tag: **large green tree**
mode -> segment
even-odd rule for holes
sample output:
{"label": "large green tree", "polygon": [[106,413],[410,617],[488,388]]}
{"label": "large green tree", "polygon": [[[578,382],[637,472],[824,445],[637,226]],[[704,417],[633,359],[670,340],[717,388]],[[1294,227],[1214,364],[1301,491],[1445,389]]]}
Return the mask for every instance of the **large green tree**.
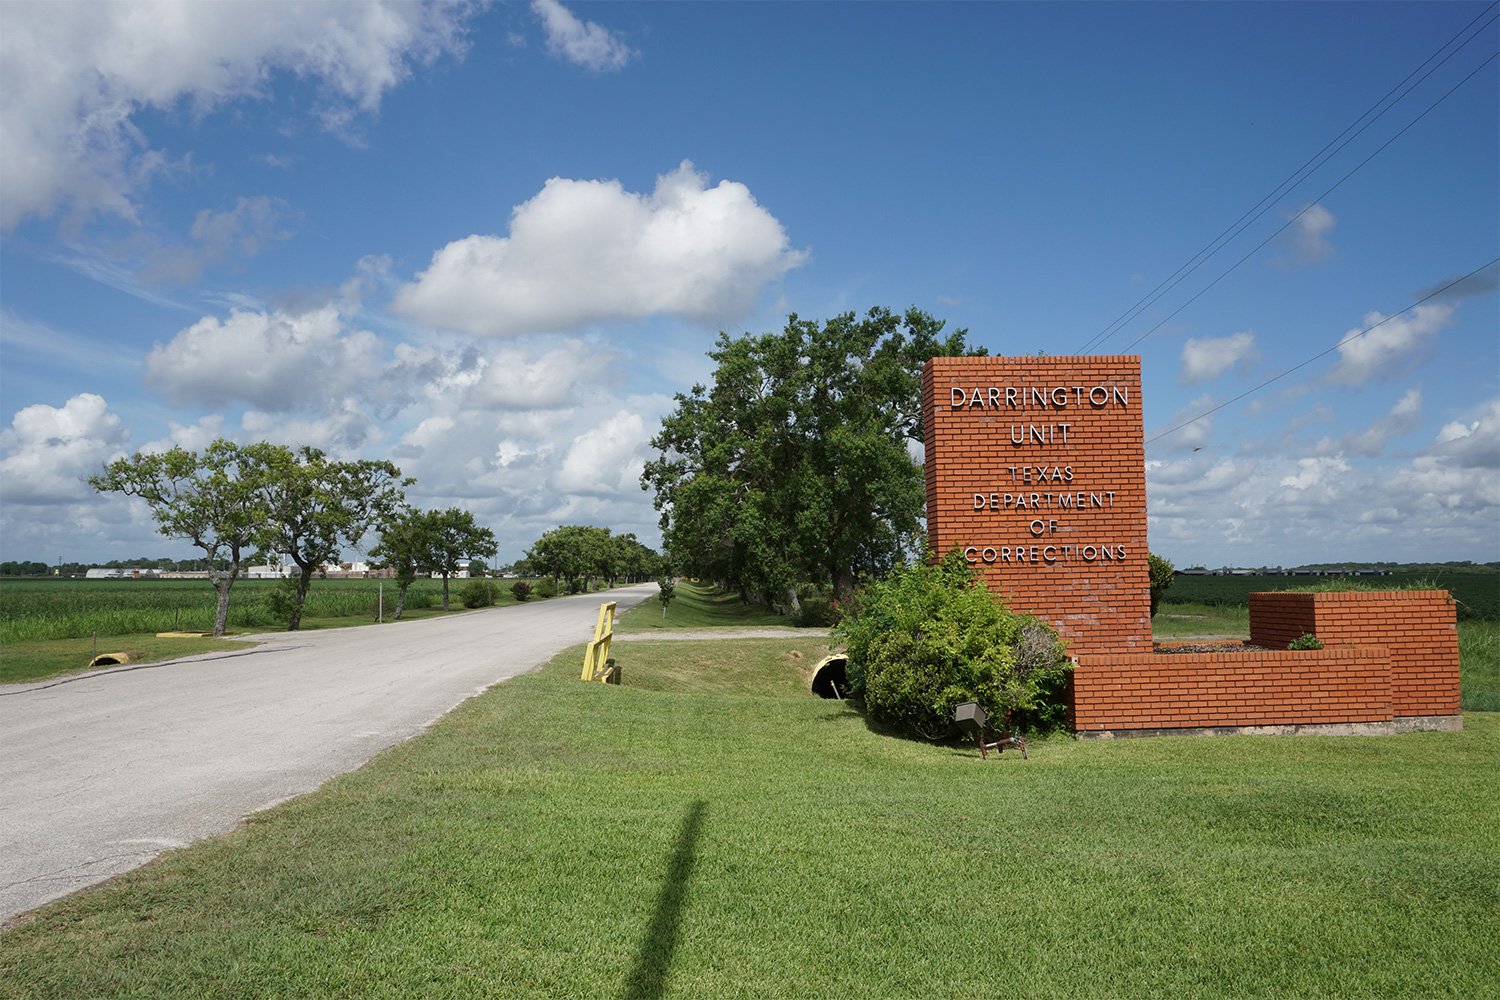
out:
{"label": "large green tree", "polygon": [[163,453],[140,453],[108,463],[101,473],[90,478],[90,485],[102,492],[117,492],[140,498],[147,504],[163,535],[185,539],[203,551],[210,568],[210,581],[218,594],[212,634],[222,636],[226,628],[231,589],[243,569],[243,561],[267,523],[268,516],[259,463],[249,460],[241,447],[221,437],[201,453],[176,447]]}
{"label": "large green tree", "polygon": [[442,610],[449,611],[449,580],[451,575],[459,571],[461,561],[483,556],[493,556],[497,550],[497,543],[491,531],[478,525],[471,512],[455,507],[444,510],[427,512],[423,517],[426,523],[426,531],[431,541],[430,564],[433,571],[441,573],[443,584]]}
{"label": "large green tree", "polygon": [[399,621],[403,614],[407,592],[419,573],[431,572],[430,565],[433,546],[421,511],[403,506],[389,515],[379,526],[379,542],[369,553],[378,565],[392,569],[397,587],[397,599],[392,620]]}
{"label": "large green tree", "polygon": [[919,549],[924,500],[923,473],[908,446],[921,441],[920,368],[929,357],[984,352],[967,348],[965,329],[944,335],[944,323],[914,308],[900,315],[877,307],[861,317],[849,312],[820,324],[791,315],[781,333],[734,337],[722,333],[710,356],[716,363],[713,383],[680,395],[652,443],[660,456],[645,466],[641,485],[654,490],[666,547],[676,571],[711,578],[749,598],[796,609],[798,582],[827,583],[839,599],[848,595],[858,577],[879,574]]}
{"label": "large green tree", "polygon": [[403,479],[399,468],[387,461],[334,461],[319,449],[305,446],[295,449],[263,442],[242,447],[243,460],[253,469],[255,487],[266,516],[255,538],[262,553],[287,555],[298,568],[294,601],[287,629],[297,630],[312,577],[320,566],[336,559],[345,546],[354,546],[375,525],[389,519],[404,503],[403,488],[413,480]]}
{"label": "large green tree", "polygon": [[541,576],[552,576],[561,583],[580,579],[586,587],[597,577],[612,586],[619,578],[648,579],[658,572],[661,559],[655,551],[639,542],[633,534],[613,535],[610,529],[583,525],[564,525],[543,534],[527,551],[524,561],[528,572]]}
{"label": "large green tree", "polygon": [[440,573],[443,580],[443,610],[449,610],[449,578],[459,570],[462,560],[495,555],[497,545],[492,532],[476,523],[472,513],[459,508],[425,511],[404,507],[394,511],[380,523],[380,541],[370,554],[382,564],[395,569],[398,594],[395,619],[399,620],[403,611],[407,589],[419,573]]}

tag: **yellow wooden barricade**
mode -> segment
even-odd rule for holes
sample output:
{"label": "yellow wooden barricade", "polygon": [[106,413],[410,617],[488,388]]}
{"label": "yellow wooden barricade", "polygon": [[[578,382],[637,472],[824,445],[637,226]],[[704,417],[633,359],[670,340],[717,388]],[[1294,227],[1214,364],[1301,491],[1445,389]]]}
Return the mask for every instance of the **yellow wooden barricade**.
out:
{"label": "yellow wooden barricade", "polygon": [[593,639],[585,648],[581,680],[620,684],[620,670],[608,660],[616,614],[616,602],[609,602],[601,605]]}

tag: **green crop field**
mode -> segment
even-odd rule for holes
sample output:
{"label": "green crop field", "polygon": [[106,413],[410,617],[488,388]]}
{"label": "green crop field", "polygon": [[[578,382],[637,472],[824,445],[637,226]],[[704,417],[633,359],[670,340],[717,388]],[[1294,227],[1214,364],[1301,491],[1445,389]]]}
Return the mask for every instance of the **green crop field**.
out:
{"label": "green crop field", "polygon": [[[146,633],[173,630],[209,630],[212,626],[217,594],[207,580],[0,580],[0,643]],[[394,607],[396,588],[391,580],[315,580],[310,590],[304,616],[309,619],[342,618],[375,620],[382,584],[387,617]],[[232,590],[228,626],[235,629],[284,627],[285,621],[272,614],[268,598],[279,582],[268,580],[237,580]],[[406,607],[413,610],[440,605],[441,580],[416,580],[407,594]],[[510,603],[510,580],[494,580],[496,603]],[[462,609],[457,594],[461,581],[450,581],[450,606]]]}
{"label": "green crop field", "polygon": [[[1488,569],[1462,573],[1394,572],[1386,576],[1363,576],[1351,578],[1353,583],[1373,589],[1404,589],[1415,583],[1431,582],[1436,588],[1449,590],[1457,602],[1459,620],[1500,621],[1500,570]],[[1211,606],[1246,606],[1251,592],[1294,589],[1327,582],[1333,578],[1299,575],[1250,575],[1244,576],[1179,576],[1161,598],[1164,604],[1197,604]]]}

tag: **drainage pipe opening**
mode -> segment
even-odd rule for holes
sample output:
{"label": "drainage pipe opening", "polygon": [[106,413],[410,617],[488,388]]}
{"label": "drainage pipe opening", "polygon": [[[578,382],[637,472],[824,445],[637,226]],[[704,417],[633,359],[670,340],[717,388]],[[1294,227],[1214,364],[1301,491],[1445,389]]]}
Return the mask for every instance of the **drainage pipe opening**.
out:
{"label": "drainage pipe opening", "polygon": [[811,692],[825,699],[843,699],[847,686],[846,672],[847,658],[842,654],[834,654],[824,658],[816,667],[811,685]]}

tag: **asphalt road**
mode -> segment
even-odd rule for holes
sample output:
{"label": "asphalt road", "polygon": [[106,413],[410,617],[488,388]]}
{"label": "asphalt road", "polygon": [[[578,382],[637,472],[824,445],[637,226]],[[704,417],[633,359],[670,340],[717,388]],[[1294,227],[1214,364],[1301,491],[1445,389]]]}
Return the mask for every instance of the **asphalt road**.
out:
{"label": "asphalt road", "polygon": [[[426,620],[367,627],[267,635],[253,650],[205,655],[161,664],[0,688],[0,920],[143,864],[163,851],[232,829],[248,814],[314,789],[330,778],[356,768],[381,751],[416,734],[464,700],[495,683],[537,667],[565,646],[589,640],[603,595],[591,594]],[[608,592],[624,609],[655,594],[654,583]]]}

